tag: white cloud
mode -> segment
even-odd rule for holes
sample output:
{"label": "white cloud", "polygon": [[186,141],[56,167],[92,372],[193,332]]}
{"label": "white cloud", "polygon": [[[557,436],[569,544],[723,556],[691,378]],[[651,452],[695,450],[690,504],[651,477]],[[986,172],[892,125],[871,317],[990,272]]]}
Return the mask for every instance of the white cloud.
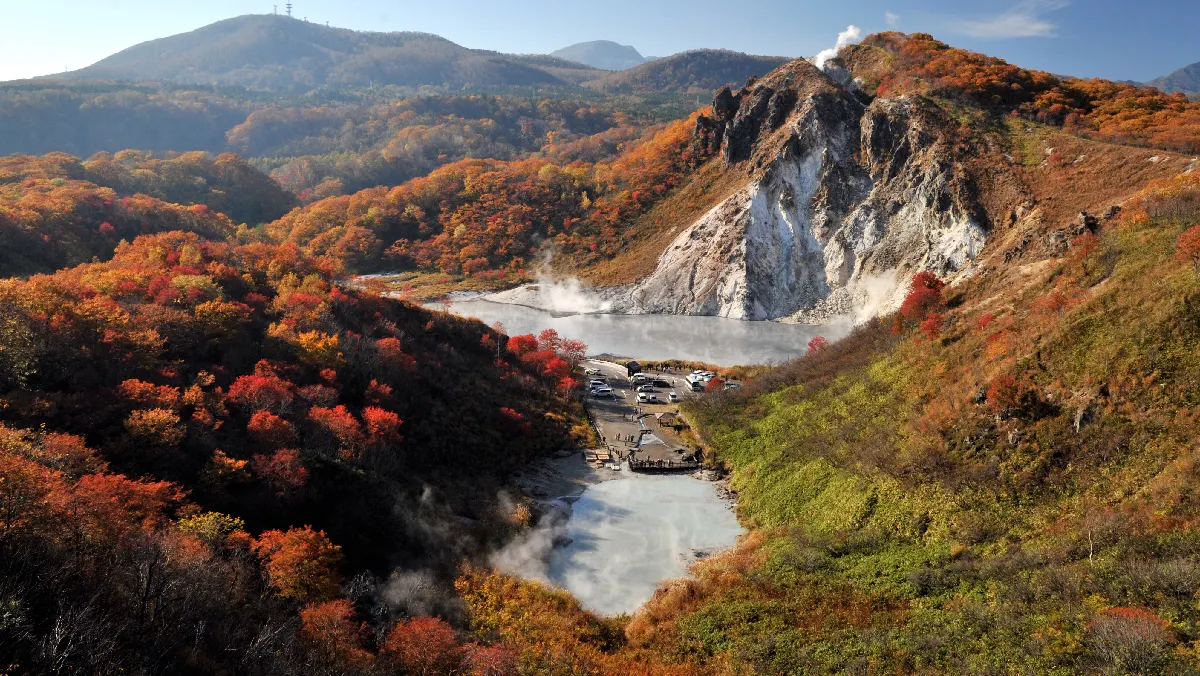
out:
{"label": "white cloud", "polygon": [[892,12],[888,11],[884,15],[885,20],[888,25],[894,27],[899,24],[900,16]]}
{"label": "white cloud", "polygon": [[861,29],[853,25],[849,25],[846,30],[839,33],[833,48],[823,50],[813,57],[813,62],[818,69],[822,68],[827,60],[836,56],[839,49],[846,45],[856,43],[861,39]]}
{"label": "white cloud", "polygon": [[950,22],[950,27],[957,32],[972,37],[985,38],[1055,37],[1056,24],[1048,20],[1044,15],[1063,8],[1069,4],[1067,0],[1022,0],[1008,10],[995,15],[974,19],[958,19]]}

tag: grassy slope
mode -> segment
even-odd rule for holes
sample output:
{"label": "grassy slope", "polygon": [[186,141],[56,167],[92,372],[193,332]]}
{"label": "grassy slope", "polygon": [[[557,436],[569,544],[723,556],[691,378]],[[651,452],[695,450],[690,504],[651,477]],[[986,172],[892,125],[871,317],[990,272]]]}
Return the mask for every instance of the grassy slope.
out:
{"label": "grassy slope", "polygon": [[[780,672],[867,668],[882,671],[997,671],[1074,672],[1093,669],[1186,671],[1196,666],[1200,538],[1193,535],[1197,388],[1200,378],[1200,288],[1190,268],[1171,259],[1176,236],[1198,216],[1200,182],[1186,179],[1155,193],[1105,232],[1094,254],[1044,263],[1028,276],[1011,275],[999,299],[992,280],[980,280],[955,292],[948,326],[936,342],[913,334],[895,339],[882,324],[762,379],[757,388],[689,412],[732,471],[741,517],[759,530],[736,555],[701,566],[699,580],[668,590],[629,627],[630,640],[715,667]],[[1002,374],[1012,374],[1026,394],[1000,416],[992,403],[975,403],[978,392]],[[980,329],[979,301],[986,286],[994,319]],[[1135,611],[1112,608],[1147,608],[1160,620]]]}

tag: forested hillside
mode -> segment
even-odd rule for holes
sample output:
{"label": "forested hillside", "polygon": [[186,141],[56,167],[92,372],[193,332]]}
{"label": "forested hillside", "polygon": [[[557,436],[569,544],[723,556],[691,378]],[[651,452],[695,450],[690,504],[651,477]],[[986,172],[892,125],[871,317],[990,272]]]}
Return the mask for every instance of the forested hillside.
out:
{"label": "forested hillside", "polygon": [[[210,241],[192,233],[170,232],[123,243],[112,260],[0,284],[0,579],[6,611],[0,642],[6,657],[37,672],[58,665],[90,674],[127,671],[296,673],[355,655],[349,646],[328,646],[328,621],[371,607],[384,644],[395,611],[430,612],[437,607],[436,579],[506,532],[508,513],[495,501],[502,475],[534,457],[584,440],[570,374],[585,348],[550,333],[505,347],[506,338],[480,323],[341,288],[334,262],[304,256],[288,245]],[[385,597],[384,578],[396,567],[422,577],[426,596]],[[350,601],[336,599],[350,579]]]}
{"label": "forested hillside", "polygon": [[546,71],[493,52],[468,49],[435,35],[411,32],[379,33],[333,28],[281,15],[244,15],[215,23],[190,32],[142,43],[68,75],[75,78],[92,79],[166,81],[180,84],[233,85],[263,90],[304,92],[317,87],[364,87],[376,84],[415,87],[430,85],[452,89],[567,84]]}
{"label": "forested hillside", "polygon": [[735,85],[745,82],[747,78],[761,76],[792,59],[785,57],[759,56],[717,49],[700,49],[676,54],[645,63],[586,82],[586,86],[612,93],[669,91],[707,94],[725,85]]}
{"label": "forested hillside", "polygon": [[620,249],[627,237],[636,234],[627,224],[667,195],[706,159],[692,139],[690,122],[673,123],[656,136],[608,161],[592,163],[576,160],[569,152],[564,160],[533,159],[514,162],[463,160],[389,190],[381,187],[315,202],[267,226],[267,232],[277,240],[296,244],[310,254],[337,257],[354,270],[433,268],[453,274],[514,276],[518,280],[542,247],[549,245],[581,265],[600,260]]}
{"label": "forested hillside", "polygon": [[118,243],[145,234],[170,231],[191,231],[217,241],[232,236],[237,223],[259,224],[279,218],[291,208],[296,200],[271,179],[232,154],[214,157],[198,151],[162,160],[143,152],[125,151],[111,157],[103,153],[84,162],[60,152],[38,157],[13,155],[0,159],[0,275],[7,276],[46,272],[109,256]]}

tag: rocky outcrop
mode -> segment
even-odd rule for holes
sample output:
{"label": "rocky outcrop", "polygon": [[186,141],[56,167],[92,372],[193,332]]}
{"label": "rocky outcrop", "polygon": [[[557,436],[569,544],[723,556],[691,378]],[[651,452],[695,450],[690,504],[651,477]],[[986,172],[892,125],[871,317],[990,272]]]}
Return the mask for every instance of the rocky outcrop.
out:
{"label": "rocky outcrop", "polygon": [[952,150],[954,127],[935,106],[917,98],[878,99],[868,104],[803,60],[785,66],[740,91],[720,90],[713,102],[713,117],[696,122],[700,141],[719,151],[729,171],[744,171],[747,183],[679,234],[661,255],[655,271],[615,299],[615,310],[628,312],[720,315],[733,318],[820,321],[864,306],[893,306],[905,291],[896,281],[920,270],[933,270],[948,278],[966,273],[984,241],[986,227],[969,182],[956,169]]}

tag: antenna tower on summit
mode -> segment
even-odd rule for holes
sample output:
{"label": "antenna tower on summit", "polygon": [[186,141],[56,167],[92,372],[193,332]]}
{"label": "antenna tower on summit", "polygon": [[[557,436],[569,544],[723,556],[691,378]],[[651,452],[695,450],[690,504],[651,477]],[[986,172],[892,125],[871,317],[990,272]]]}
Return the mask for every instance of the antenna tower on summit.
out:
{"label": "antenna tower on summit", "polygon": [[285,4],[286,13],[289,18],[292,17],[292,3],[289,2]]}

